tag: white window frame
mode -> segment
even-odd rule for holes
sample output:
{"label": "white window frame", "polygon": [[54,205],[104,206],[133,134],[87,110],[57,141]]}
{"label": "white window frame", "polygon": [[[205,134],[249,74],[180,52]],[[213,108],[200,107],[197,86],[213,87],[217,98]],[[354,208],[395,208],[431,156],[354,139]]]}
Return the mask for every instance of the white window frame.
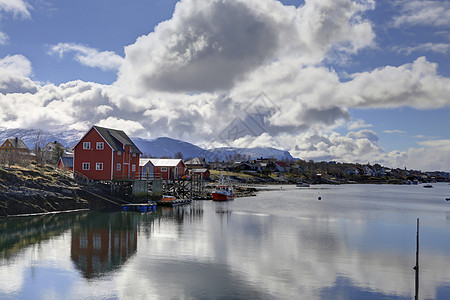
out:
{"label": "white window frame", "polygon": [[121,164],[119,163],[116,164],[116,169],[117,171],[121,171]]}
{"label": "white window frame", "polygon": [[118,151],[117,154],[118,155],[120,156],[122,152],[120,151]]}
{"label": "white window frame", "polygon": [[96,149],[99,150],[103,150],[104,148],[104,142],[96,142]]}
{"label": "white window frame", "polygon": [[136,153],[133,153],[132,156],[135,157],[136,157]]}
{"label": "white window frame", "polygon": [[83,142],[83,149],[86,150],[90,150],[90,147],[91,143],[89,142]]}
{"label": "white window frame", "polygon": [[161,172],[167,172],[167,167],[161,167]]}
{"label": "white window frame", "polygon": [[103,163],[96,163],[96,170],[103,170]]}
{"label": "white window frame", "polygon": [[82,165],[82,170],[90,170],[90,163],[88,162],[83,162]]}
{"label": "white window frame", "polygon": [[132,166],[132,170],[130,171],[135,172],[136,172],[136,166],[134,163]]}

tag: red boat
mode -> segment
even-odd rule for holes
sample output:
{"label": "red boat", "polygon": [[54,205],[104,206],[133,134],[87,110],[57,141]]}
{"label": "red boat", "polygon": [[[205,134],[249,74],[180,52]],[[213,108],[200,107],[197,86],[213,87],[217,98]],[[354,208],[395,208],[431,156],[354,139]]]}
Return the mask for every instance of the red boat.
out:
{"label": "red boat", "polygon": [[223,177],[222,175],[220,183],[216,188],[215,192],[212,193],[212,197],[214,201],[224,201],[233,200],[234,198],[234,194],[232,186],[229,185],[224,183]]}

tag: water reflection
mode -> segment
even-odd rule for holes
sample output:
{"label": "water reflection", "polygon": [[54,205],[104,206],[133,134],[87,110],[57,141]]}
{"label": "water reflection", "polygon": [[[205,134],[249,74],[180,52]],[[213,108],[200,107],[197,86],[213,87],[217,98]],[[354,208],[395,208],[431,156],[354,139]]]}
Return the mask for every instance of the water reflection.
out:
{"label": "water reflection", "polygon": [[47,215],[4,219],[0,220],[0,259],[11,259],[23,249],[31,245],[38,244],[54,237],[61,235],[64,231],[68,230],[75,221],[79,219],[80,215],[76,214],[55,214],[53,215]]}
{"label": "water reflection", "polygon": [[137,250],[137,229],[139,221],[136,214],[124,213],[119,213],[110,214],[98,213],[85,214],[72,230],[71,251],[71,258],[78,270],[80,270],[85,278],[91,278],[100,276],[122,266]]}
{"label": "water reflection", "polygon": [[51,298],[74,299],[96,298],[113,299],[117,298],[202,299],[297,299],[411,299],[414,291],[415,235],[416,218],[421,217],[421,280],[420,299],[450,299],[450,225],[448,221],[449,205],[442,201],[442,194],[448,194],[449,186],[441,192],[438,185],[432,192],[438,195],[430,197],[430,192],[412,187],[369,186],[359,187],[344,186],[332,189],[321,189],[322,201],[317,201],[317,191],[284,187],[282,191],[263,192],[256,197],[239,199],[229,202],[195,201],[191,205],[172,208],[160,208],[155,212],[142,214],[133,212],[101,213],[86,213],[25,219],[15,223],[8,220],[1,222],[0,298],[31,298],[35,295]]}

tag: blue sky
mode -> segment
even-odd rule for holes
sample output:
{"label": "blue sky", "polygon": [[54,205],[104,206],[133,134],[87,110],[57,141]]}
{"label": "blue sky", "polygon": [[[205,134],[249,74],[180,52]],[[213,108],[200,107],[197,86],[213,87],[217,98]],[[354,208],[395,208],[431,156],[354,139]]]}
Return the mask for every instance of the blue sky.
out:
{"label": "blue sky", "polygon": [[[450,171],[450,59],[450,1],[311,0],[307,1],[233,0],[132,1],[100,0],[92,1],[0,0],[0,128],[38,128],[46,130],[76,129],[83,131],[95,124],[122,129],[131,135],[146,138],[165,136],[182,139],[206,147],[233,146],[243,147],[270,146],[288,150],[296,157],[315,160],[332,159],[344,162],[378,162],[388,166]],[[257,130],[241,131],[241,135],[231,140],[217,137],[236,120],[244,120],[242,129],[253,127],[250,109],[257,110],[258,105],[263,108],[264,118]]]}

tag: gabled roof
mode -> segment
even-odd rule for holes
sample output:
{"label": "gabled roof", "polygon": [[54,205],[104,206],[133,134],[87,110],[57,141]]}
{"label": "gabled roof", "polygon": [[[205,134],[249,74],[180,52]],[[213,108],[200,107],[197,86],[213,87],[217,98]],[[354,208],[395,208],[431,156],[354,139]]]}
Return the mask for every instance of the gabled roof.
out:
{"label": "gabled roof", "polygon": [[21,139],[16,137],[17,138],[8,138],[5,142],[6,144],[6,141],[10,141],[9,142],[12,146],[12,148],[19,149],[29,149]]}
{"label": "gabled roof", "polygon": [[134,153],[143,154],[139,149],[127,135],[124,131],[114,129],[106,128],[94,125],[83,137],[78,143],[71,147],[71,149],[75,149],[75,148],[86,135],[93,129],[95,129],[111,148],[115,151],[124,151],[124,146],[128,144],[131,148],[131,151]]}
{"label": "gabled roof", "polygon": [[284,167],[285,168],[290,166],[288,165],[284,162],[279,161],[275,163],[277,164],[277,165],[281,167]]}
{"label": "gabled roof", "polygon": [[105,140],[115,151],[122,151],[124,150],[122,145],[128,145],[130,146],[133,153],[137,153],[142,154],[142,153],[139,149],[133,142],[126,134],[124,131],[113,129],[106,128],[97,126],[93,126],[93,127]]}
{"label": "gabled roof", "polygon": [[185,164],[190,165],[201,165],[205,164],[205,159],[197,157],[195,158],[194,158],[185,162]]}
{"label": "gabled roof", "polygon": [[204,168],[195,168],[197,169],[193,169],[192,168],[191,173],[204,173],[208,171],[208,169]]}
{"label": "gabled roof", "polygon": [[139,166],[145,166],[150,160],[150,158],[140,158],[139,161]]}
{"label": "gabled roof", "polygon": [[175,167],[183,160],[179,159],[150,159],[151,162],[154,166],[159,167]]}

